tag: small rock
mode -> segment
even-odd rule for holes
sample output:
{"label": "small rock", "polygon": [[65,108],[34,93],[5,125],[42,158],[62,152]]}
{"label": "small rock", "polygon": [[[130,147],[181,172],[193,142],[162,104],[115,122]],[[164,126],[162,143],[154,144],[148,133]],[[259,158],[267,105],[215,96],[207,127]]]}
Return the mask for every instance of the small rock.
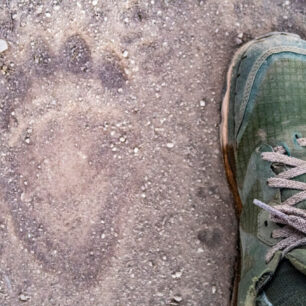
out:
{"label": "small rock", "polygon": [[19,296],[19,300],[23,302],[25,302],[31,299],[30,298],[28,295],[24,294],[20,294]]}
{"label": "small rock", "polygon": [[6,51],[8,49],[8,45],[6,41],[1,39],[0,40],[0,53]]}
{"label": "small rock", "polygon": [[236,38],[235,36],[235,42],[237,45],[241,45],[244,41],[244,33],[240,32],[240,34],[239,32]]}
{"label": "small rock", "polygon": [[201,100],[200,102],[200,106],[203,107],[205,107],[206,103],[204,100]]}
{"label": "small rock", "polygon": [[180,303],[183,299],[182,296],[178,295],[174,295],[176,296],[173,296],[173,301],[178,302],[176,303]]}
{"label": "small rock", "polygon": [[217,290],[216,286],[212,286],[212,294],[215,294]]}
{"label": "small rock", "polygon": [[242,39],[241,39],[237,37],[235,39],[235,44],[237,45],[241,45],[243,43]]}
{"label": "small rock", "polygon": [[204,253],[204,249],[202,248],[198,248],[197,251],[197,253]]}
{"label": "small rock", "polygon": [[128,51],[126,49],[122,54],[124,58],[127,58],[128,56]]}
{"label": "small rock", "polygon": [[39,6],[36,10],[36,14],[41,14],[43,10],[43,6]]}
{"label": "small rock", "polygon": [[169,148],[170,149],[174,147],[174,143],[168,143],[166,144],[167,148]]}
{"label": "small rock", "polygon": [[175,272],[172,274],[172,278],[176,279],[181,278],[182,275],[182,271],[179,271]]}

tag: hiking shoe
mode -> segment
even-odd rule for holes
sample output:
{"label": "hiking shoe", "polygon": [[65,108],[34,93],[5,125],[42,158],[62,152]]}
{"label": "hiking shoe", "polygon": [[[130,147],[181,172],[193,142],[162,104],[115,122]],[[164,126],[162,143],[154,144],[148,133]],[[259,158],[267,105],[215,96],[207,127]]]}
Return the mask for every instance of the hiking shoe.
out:
{"label": "hiking shoe", "polygon": [[227,88],[222,107],[221,141],[227,176],[234,195],[237,213],[240,217],[240,246],[241,250],[240,267],[240,278],[237,296],[233,298],[233,304],[244,305],[306,305],[306,192],[306,42],[297,35],[285,33],[270,33],[248,43],[238,50],[234,57],[227,75]]}

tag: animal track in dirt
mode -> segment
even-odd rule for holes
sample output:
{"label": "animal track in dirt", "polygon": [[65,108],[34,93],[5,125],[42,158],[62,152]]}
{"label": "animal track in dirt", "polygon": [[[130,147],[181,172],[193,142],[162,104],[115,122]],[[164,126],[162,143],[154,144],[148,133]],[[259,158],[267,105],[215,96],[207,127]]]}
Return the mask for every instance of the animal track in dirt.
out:
{"label": "animal track in dirt", "polygon": [[5,69],[0,81],[2,102],[0,119],[3,132],[0,150],[2,154],[0,170],[2,174],[1,185],[6,203],[10,210],[16,234],[30,253],[40,262],[45,270],[60,275],[66,280],[77,286],[89,286],[97,281],[102,272],[109,268],[120,234],[120,215],[138,184],[135,174],[137,170],[134,159],[133,148],[137,145],[140,135],[138,125],[116,105],[107,103],[97,94],[106,88],[110,90],[124,86],[126,79],[119,59],[106,57],[101,62],[106,64],[95,69],[89,46],[81,36],[77,34],[69,37],[64,42],[57,56],[42,38],[35,39],[28,48],[28,59],[20,67],[6,68],[11,66],[2,61],[1,70]]}
{"label": "animal track in dirt", "polygon": [[91,53],[89,47],[84,39],[80,35],[76,34],[76,35],[71,36],[65,41],[63,51],[63,57],[67,70],[73,73],[78,73],[87,72],[90,68],[92,62]]}

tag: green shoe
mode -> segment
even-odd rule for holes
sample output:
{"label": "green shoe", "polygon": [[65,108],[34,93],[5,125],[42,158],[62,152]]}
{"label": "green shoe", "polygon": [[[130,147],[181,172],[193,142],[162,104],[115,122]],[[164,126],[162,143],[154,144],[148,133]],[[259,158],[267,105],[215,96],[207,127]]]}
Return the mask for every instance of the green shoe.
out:
{"label": "green shoe", "polygon": [[[237,213],[240,217],[240,243],[241,251],[239,288],[237,297],[233,299],[233,304],[244,305],[306,305],[306,183],[306,111],[306,42],[297,35],[285,33],[270,33],[246,44],[235,54],[227,76],[227,88],[222,107],[221,140],[226,172],[235,200]],[[284,277],[291,274],[289,286]]]}

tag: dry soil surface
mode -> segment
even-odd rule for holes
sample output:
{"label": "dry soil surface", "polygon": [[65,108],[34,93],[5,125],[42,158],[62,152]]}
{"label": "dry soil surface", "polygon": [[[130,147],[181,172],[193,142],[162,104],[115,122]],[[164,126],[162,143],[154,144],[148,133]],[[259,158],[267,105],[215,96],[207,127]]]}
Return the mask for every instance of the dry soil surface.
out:
{"label": "dry soil surface", "polygon": [[227,305],[230,298],[234,263],[236,255],[236,223],[231,197],[224,174],[219,142],[220,107],[226,70],[233,53],[243,42],[270,31],[290,31],[305,36],[305,1],[255,0],[121,0],[1,0],[0,5],[0,38],[8,42],[8,49],[0,54],[0,198],[0,305],[133,305]]}

